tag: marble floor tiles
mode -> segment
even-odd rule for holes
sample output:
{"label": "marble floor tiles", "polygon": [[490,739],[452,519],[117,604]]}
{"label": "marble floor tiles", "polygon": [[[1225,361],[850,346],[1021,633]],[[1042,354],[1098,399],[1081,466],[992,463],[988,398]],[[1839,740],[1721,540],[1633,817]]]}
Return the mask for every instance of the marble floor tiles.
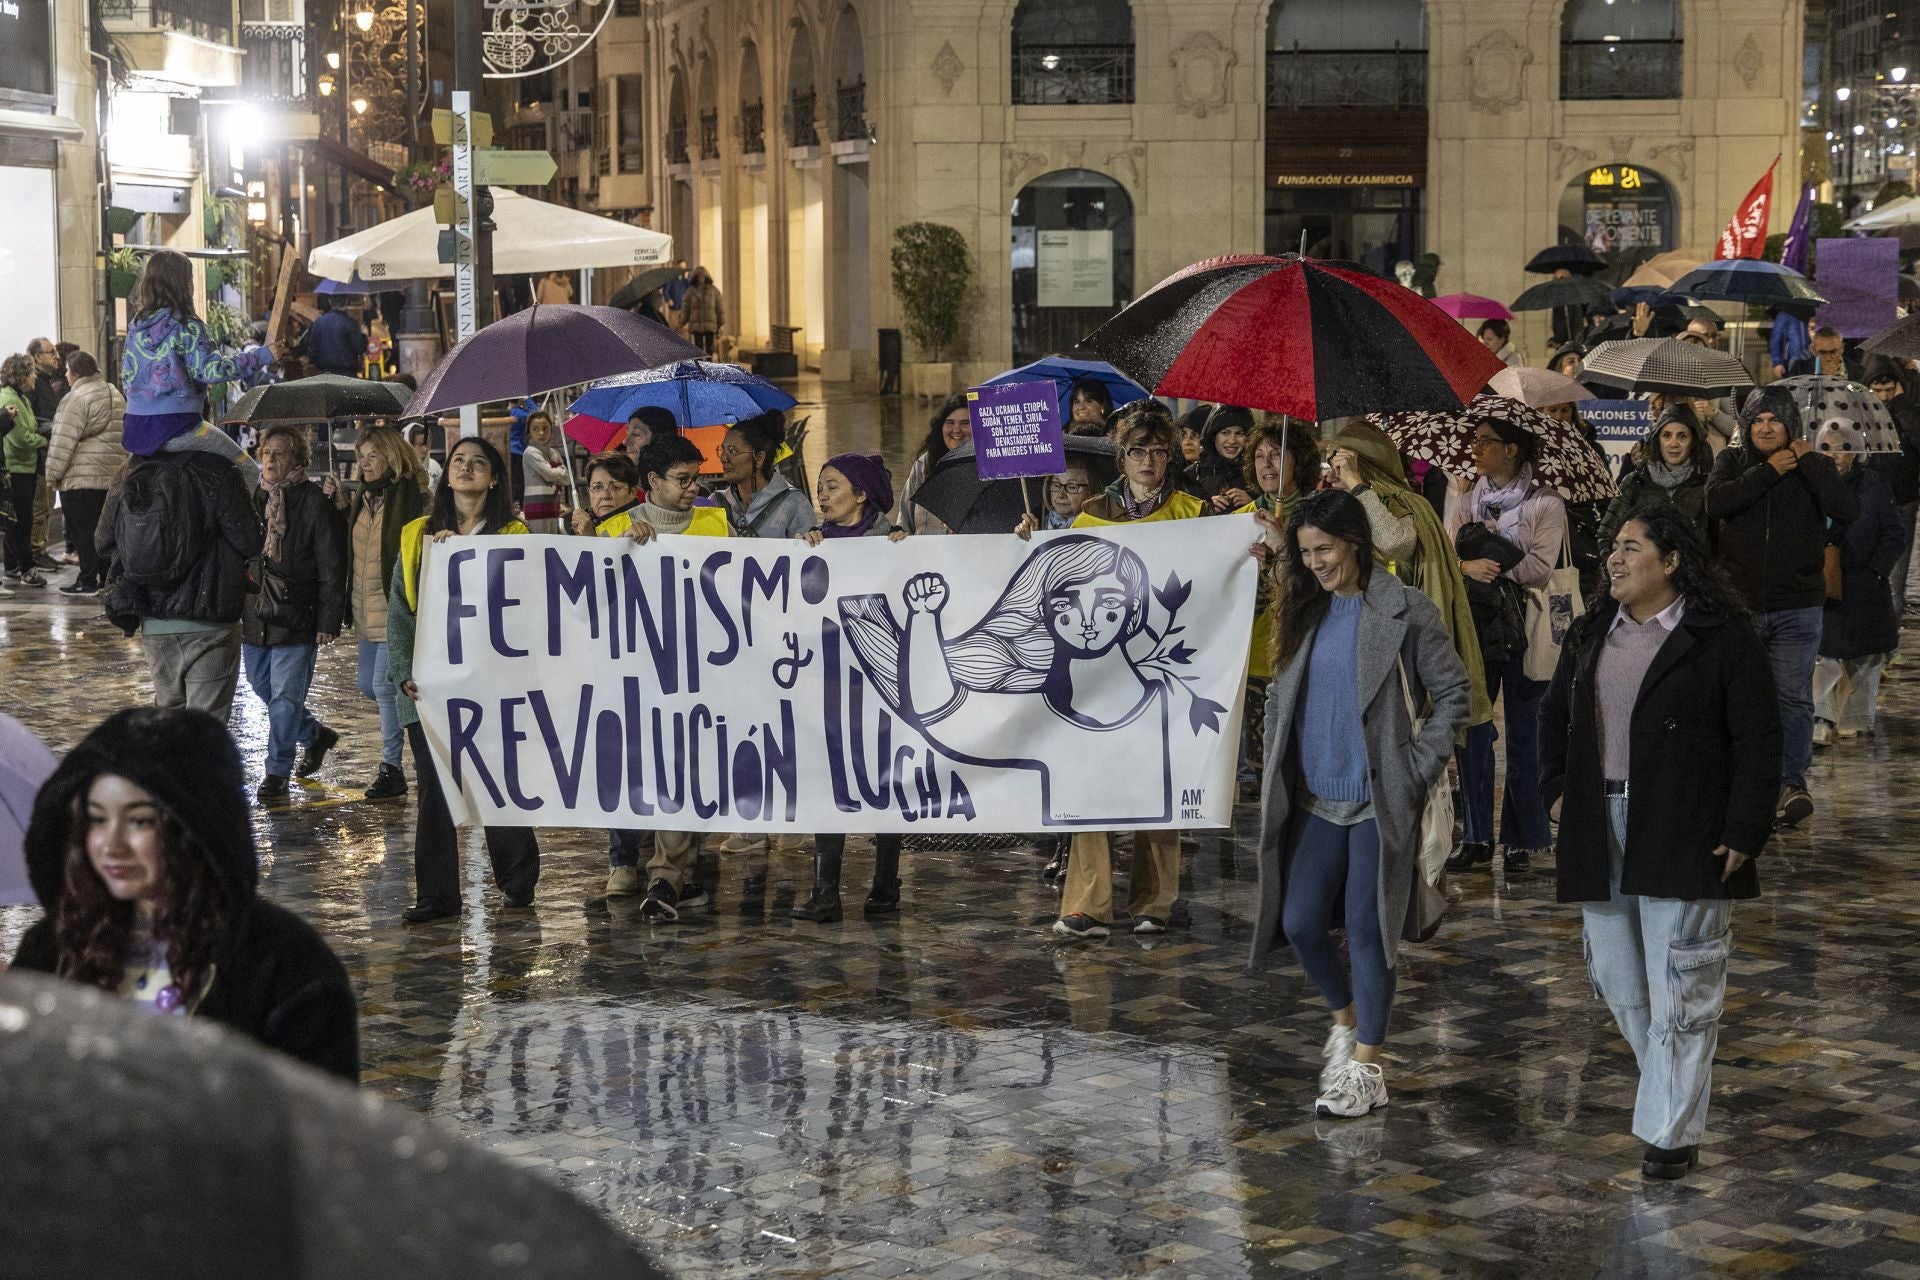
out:
{"label": "marble floor tiles", "polygon": [[[1463,876],[1451,917],[1433,945],[1404,947],[1387,1072],[1392,1105],[1359,1123],[1317,1121],[1310,1110],[1325,1015],[1291,963],[1254,975],[1241,967],[1256,887],[1249,808],[1233,833],[1199,833],[1186,846],[1183,921],[1159,939],[1116,938],[1078,948],[1046,938],[1054,906],[1033,847],[909,848],[901,916],[816,927],[785,918],[810,874],[805,841],[775,854],[762,897],[747,898],[737,862],[711,849],[714,904],[666,927],[642,922],[637,899],[604,899],[604,837],[590,831],[543,832],[544,873],[532,911],[503,911],[477,850],[469,851],[463,920],[408,930],[397,919],[410,898],[411,807],[357,800],[377,761],[378,731],[345,647],[324,654],[312,705],[348,735],[319,780],[258,819],[267,893],[313,920],[347,963],[361,994],[365,1085],[561,1181],[684,1277],[1478,1276],[1920,1276],[1920,842],[1915,839],[1918,682],[1899,669],[1888,683],[1880,733],[1821,753],[1812,782],[1821,809],[1803,831],[1783,836],[1762,865],[1766,896],[1735,911],[1737,953],[1720,1046],[1714,1113],[1698,1172],[1681,1184],[1643,1183],[1629,1126],[1634,1064],[1585,978],[1575,909],[1553,904],[1550,874]],[[137,648],[73,602],[0,605],[0,705],[64,748],[111,710],[146,696]],[[243,690],[234,727],[258,776],[265,715]],[[870,856],[859,842],[849,856],[849,904],[858,905]],[[0,946],[9,952],[33,913],[0,908]]]}

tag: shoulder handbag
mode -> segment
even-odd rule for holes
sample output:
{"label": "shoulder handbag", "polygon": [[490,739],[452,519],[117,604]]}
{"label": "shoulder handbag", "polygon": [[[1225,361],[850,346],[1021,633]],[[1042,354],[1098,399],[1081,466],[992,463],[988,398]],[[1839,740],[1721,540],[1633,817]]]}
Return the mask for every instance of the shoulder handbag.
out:
{"label": "shoulder handbag", "polygon": [[1844,599],[1842,552],[1841,546],[1834,544],[1829,544],[1824,547],[1823,558],[1823,574],[1825,597],[1828,602],[1840,602]]}
{"label": "shoulder handbag", "polygon": [[[1413,888],[1417,930],[1416,941],[1427,942],[1437,933],[1448,905],[1445,889],[1445,864],[1452,848],[1454,813],[1451,793],[1444,775],[1428,789],[1418,830],[1419,847],[1416,878]],[[1403,660],[1396,658],[1396,665],[1413,740],[1417,741],[1425,723],[1414,703]],[[1415,760],[1415,777],[1420,776]]]}
{"label": "shoulder handbag", "polygon": [[1584,608],[1579,583],[1579,570],[1572,562],[1570,530],[1563,528],[1563,540],[1557,564],[1544,587],[1526,587],[1525,633],[1526,644],[1522,667],[1522,676],[1531,681],[1544,682],[1552,679],[1568,629]]}

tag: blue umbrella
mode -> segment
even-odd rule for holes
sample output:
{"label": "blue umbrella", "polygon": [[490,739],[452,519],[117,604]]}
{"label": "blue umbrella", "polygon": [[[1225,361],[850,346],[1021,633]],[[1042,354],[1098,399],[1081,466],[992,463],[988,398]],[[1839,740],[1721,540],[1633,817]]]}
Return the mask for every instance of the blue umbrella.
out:
{"label": "blue umbrella", "polygon": [[998,385],[1018,382],[1051,381],[1059,388],[1063,420],[1070,415],[1069,395],[1075,382],[1084,377],[1094,377],[1104,384],[1115,408],[1149,396],[1147,390],[1106,362],[1054,357],[1047,357],[1022,367],[1005,372],[987,380],[983,385]]}
{"label": "blue umbrella", "polygon": [[598,380],[570,406],[570,412],[618,423],[627,421],[640,407],[653,406],[668,409],[682,427],[720,425],[745,419],[766,411],[791,409],[798,401],[769,381],[733,365],[697,360],[684,360],[655,368]]}
{"label": "blue umbrella", "polygon": [[330,279],[323,279],[314,290],[316,295],[334,295],[367,296],[379,293],[405,292],[411,283],[407,280],[384,280],[375,285],[362,280],[356,273],[350,282],[341,282]]}
{"label": "blue umbrella", "polygon": [[1741,259],[1709,261],[1678,279],[1667,292],[1666,300],[1685,298],[1726,301],[1768,306],[1811,305],[1827,301],[1804,275],[1780,264],[1759,259]]}

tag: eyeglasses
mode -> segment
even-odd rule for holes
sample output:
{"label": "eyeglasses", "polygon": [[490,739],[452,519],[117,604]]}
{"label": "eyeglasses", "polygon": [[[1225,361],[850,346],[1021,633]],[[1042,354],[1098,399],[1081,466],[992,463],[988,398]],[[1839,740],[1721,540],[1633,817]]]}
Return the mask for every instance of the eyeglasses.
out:
{"label": "eyeglasses", "polygon": [[1170,450],[1163,448],[1130,447],[1124,450],[1124,456],[1128,461],[1138,464],[1143,464],[1150,461],[1165,463],[1172,457]]}
{"label": "eyeglasses", "polygon": [[730,461],[742,457],[752,456],[755,451],[744,447],[723,445],[717,452],[722,459]]}
{"label": "eyeglasses", "polygon": [[676,472],[664,474],[658,476],[659,481],[679,489],[687,489],[697,486],[699,478],[697,473]]}
{"label": "eyeglasses", "polygon": [[1471,447],[1475,451],[1500,447],[1504,443],[1499,437],[1489,435],[1485,436],[1477,435],[1473,439]]}
{"label": "eyeglasses", "polygon": [[1067,492],[1082,492],[1089,491],[1092,487],[1089,483],[1076,481],[1053,480],[1052,484],[1056,489]]}

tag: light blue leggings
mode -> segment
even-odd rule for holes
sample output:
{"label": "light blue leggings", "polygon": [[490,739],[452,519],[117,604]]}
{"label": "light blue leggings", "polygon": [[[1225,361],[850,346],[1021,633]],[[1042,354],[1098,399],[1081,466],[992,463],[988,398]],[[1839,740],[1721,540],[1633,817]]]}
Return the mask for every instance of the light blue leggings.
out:
{"label": "light blue leggings", "polygon": [[[1296,839],[1285,869],[1283,930],[1301,966],[1334,1011],[1355,1005],[1358,1043],[1374,1046],[1384,1043],[1397,977],[1388,960],[1379,925],[1378,889],[1380,849],[1377,827],[1372,819],[1345,827],[1311,814],[1302,814],[1296,822]],[[1334,905],[1344,892],[1351,984],[1331,935]]]}

